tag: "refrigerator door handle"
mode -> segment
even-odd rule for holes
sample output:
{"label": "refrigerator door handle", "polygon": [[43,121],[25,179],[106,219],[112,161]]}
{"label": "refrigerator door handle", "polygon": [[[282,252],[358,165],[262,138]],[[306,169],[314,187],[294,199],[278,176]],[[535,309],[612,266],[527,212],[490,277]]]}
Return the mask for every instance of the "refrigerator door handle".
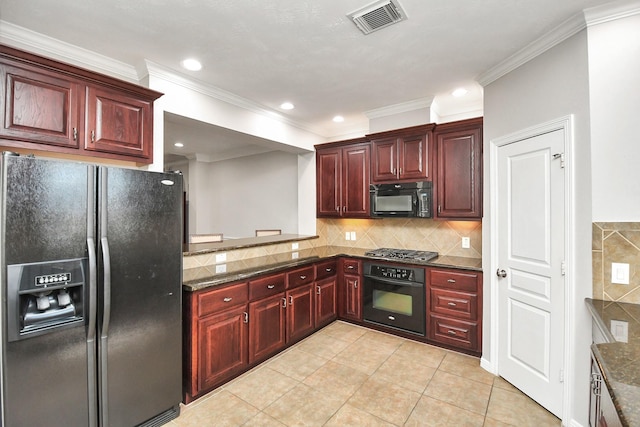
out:
{"label": "refrigerator door handle", "polygon": [[95,341],[96,335],[97,299],[97,269],[96,248],[94,239],[91,237],[87,239],[89,262],[89,296],[88,315],[87,338],[88,387],[89,427],[95,427],[98,414],[97,407],[97,388],[96,345]]}
{"label": "refrigerator door handle", "polygon": [[110,319],[111,295],[111,274],[109,250],[109,245],[107,237],[105,236],[101,238],[101,243],[103,266],[103,290],[102,323],[101,327],[99,365],[101,384],[100,402],[101,412],[100,410],[101,425],[106,426],[110,425],[108,419],[108,380],[107,382],[108,374],[108,339]]}

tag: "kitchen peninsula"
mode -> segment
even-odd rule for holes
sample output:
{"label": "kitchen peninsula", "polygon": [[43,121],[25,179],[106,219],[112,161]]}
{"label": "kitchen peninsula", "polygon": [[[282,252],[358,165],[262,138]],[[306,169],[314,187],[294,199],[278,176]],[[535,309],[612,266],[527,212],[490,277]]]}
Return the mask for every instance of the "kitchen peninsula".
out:
{"label": "kitchen peninsula", "polygon": [[[418,335],[363,320],[365,267],[373,261],[382,262],[369,254],[367,249],[336,246],[313,246],[316,236],[279,236],[278,243],[290,248],[300,244],[303,249],[283,252],[266,253],[268,246],[245,242],[240,249],[246,251],[243,257],[227,256],[232,248],[204,247],[200,244],[190,246],[184,256],[185,265],[183,286],[184,298],[184,401],[188,403],[258,364],[338,318],[371,328],[475,355],[481,352],[481,317],[482,273],[480,259],[454,256],[440,256],[428,261],[401,259],[383,259],[395,275],[409,267],[426,272],[426,299],[419,300],[426,324],[426,334]],[[197,257],[203,265],[193,265]]]}

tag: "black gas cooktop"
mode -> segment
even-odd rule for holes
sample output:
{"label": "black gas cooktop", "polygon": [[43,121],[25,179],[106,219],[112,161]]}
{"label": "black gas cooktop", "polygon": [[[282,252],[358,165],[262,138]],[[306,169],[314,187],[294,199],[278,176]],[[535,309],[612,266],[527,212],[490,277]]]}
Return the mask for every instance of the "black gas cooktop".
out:
{"label": "black gas cooktop", "polygon": [[372,250],[365,253],[366,256],[381,258],[392,259],[400,259],[422,261],[427,261],[432,259],[438,256],[438,252],[422,251],[401,249],[383,248]]}

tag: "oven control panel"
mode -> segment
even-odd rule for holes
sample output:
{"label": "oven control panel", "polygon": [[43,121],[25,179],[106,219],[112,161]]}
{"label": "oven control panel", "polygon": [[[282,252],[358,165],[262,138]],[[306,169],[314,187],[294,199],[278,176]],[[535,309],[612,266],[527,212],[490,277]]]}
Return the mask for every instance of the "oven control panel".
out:
{"label": "oven control panel", "polygon": [[376,265],[372,265],[369,274],[373,276],[402,280],[411,281],[415,280],[414,275],[415,277],[414,270],[410,268],[405,268],[395,267]]}

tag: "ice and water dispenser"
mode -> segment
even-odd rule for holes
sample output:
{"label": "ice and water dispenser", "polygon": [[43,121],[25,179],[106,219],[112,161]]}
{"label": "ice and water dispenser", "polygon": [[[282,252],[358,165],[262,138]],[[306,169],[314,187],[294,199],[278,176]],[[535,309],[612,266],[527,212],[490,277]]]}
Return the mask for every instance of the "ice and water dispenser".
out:
{"label": "ice and water dispenser", "polygon": [[24,264],[7,265],[7,332],[9,341],[15,341],[50,332],[60,328],[82,323],[84,318],[85,283],[87,279],[87,258],[75,259]]}

